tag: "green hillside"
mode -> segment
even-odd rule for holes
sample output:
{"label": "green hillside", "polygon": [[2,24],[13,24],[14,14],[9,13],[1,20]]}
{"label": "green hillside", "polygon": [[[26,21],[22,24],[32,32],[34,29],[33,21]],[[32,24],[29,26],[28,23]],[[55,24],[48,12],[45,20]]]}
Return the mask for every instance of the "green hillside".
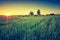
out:
{"label": "green hillside", "polygon": [[31,17],[22,17],[11,20],[7,20],[9,21],[5,20],[5,21],[0,19],[0,40],[60,40],[60,16],[33,16]]}

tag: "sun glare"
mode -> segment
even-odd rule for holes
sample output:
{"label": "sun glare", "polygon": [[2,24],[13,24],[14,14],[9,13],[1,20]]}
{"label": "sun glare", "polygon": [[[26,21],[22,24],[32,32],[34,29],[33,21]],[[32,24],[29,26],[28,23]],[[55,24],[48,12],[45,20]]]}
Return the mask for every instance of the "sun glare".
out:
{"label": "sun glare", "polygon": [[6,13],[5,16],[11,16],[11,14],[10,13]]}

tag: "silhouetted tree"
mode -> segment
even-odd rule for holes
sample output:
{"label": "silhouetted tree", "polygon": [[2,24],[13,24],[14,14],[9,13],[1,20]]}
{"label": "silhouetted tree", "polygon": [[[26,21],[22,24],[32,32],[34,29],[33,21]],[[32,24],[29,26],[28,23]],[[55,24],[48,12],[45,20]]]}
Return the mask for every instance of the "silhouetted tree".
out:
{"label": "silhouetted tree", "polygon": [[40,16],[41,14],[40,15],[40,10],[38,8],[37,13],[37,15]]}
{"label": "silhouetted tree", "polygon": [[29,16],[31,16],[35,15],[34,14],[31,10],[29,14],[31,15]]}

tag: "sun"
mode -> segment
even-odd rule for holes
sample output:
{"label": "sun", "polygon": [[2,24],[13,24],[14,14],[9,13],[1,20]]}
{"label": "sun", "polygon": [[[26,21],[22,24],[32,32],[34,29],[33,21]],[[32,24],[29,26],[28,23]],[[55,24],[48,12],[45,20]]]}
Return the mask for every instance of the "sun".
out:
{"label": "sun", "polygon": [[6,13],[5,16],[11,16],[11,14],[10,13]]}

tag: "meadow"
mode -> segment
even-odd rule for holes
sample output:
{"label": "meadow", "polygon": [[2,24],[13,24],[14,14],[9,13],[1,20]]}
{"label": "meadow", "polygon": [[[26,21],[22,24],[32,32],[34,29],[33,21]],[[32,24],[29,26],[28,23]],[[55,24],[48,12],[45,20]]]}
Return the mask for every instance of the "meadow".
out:
{"label": "meadow", "polygon": [[8,18],[8,22],[6,19],[4,21],[2,17],[2,20],[0,17],[0,40],[60,40],[60,16],[27,16],[29,17],[24,17],[14,18],[10,20]]}

